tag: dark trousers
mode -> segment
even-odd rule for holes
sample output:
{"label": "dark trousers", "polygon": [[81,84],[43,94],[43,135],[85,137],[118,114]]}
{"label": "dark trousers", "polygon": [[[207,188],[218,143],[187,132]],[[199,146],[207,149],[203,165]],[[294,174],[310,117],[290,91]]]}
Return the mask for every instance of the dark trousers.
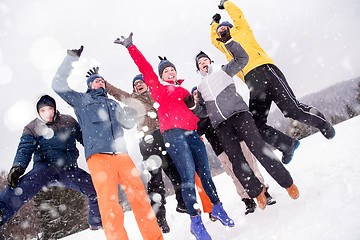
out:
{"label": "dark trousers", "polygon": [[173,161],[170,156],[167,152],[160,130],[156,130],[150,134],[146,135],[139,144],[140,150],[144,161],[151,160],[147,162],[151,165],[154,164],[155,169],[151,170],[152,166],[148,166],[148,169],[151,175],[151,178],[149,182],[147,187],[147,191],[151,201],[151,204],[154,209],[156,203],[153,199],[154,194],[161,194],[161,203],[157,211],[155,211],[156,215],[160,217],[164,216],[165,206],[164,208],[165,200],[165,187],[163,182],[161,168],[168,177],[173,185],[177,202],[182,205],[185,205],[184,201],[182,197],[181,188],[181,178],[179,173]]}
{"label": "dark trousers", "polygon": [[251,198],[257,197],[261,192],[263,188],[262,184],[254,174],[246,160],[242,152],[239,142],[244,141],[249,149],[267,171],[277,182],[281,187],[288,188],[293,184],[293,180],[289,172],[285,168],[275,155],[266,145],[262,139],[251,115],[249,112],[242,112],[236,114],[219,124],[216,130],[217,135],[225,152],[228,156],[233,168],[234,173]]}
{"label": "dark trousers", "polygon": [[176,128],[174,129],[170,129],[163,132],[164,139],[169,145],[166,146],[168,151],[174,162],[181,176],[182,182],[182,195],[189,213],[192,216],[197,215],[199,210],[194,208],[194,204],[196,203],[195,178],[195,171],[201,179],[201,182],[206,193],[213,204],[220,203],[214,183],[211,176],[205,145],[196,131],[192,131]]}
{"label": "dark trousers", "polygon": [[37,194],[44,186],[49,186],[56,181],[68,188],[75,190],[87,196],[88,197],[89,211],[89,216],[88,221],[91,226],[101,226],[101,218],[98,206],[97,196],[92,181],[90,174],[79,168],[67,170],[45,163],[38,163],[34,165],[33,169],[20,178],[20,180],[16,188],[12,188],[8,186],[0,192],[0,207],[3,217],[3,224],[9,220],[23,205]]}
{"label": "dark trousers", "polygon": [[264,141],[267,143],[283,152],[287,151],[293,140],[288,136],[266,124],[272,101],[274,102],[285,116],[317,128],[322,128],[327,121],[322,113],[315,108],[299,102],[296,98],[292,90],[288,84],[285,77],[279,69],[275,65],[269,64],[265,64],[254,69],[245,75],[245,81],[250,91],[249,108],[253,116],[256,125]]}

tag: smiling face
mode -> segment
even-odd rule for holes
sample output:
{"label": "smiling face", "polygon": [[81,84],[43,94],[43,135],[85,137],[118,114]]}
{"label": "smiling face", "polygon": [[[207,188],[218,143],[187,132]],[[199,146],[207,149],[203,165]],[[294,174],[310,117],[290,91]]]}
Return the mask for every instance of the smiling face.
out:
{"label": "smiling face", "polygon": [[39,114],[43,121],[48,122],[53,122],[53,120],[55,112],[54,108],[49,106],[45,106],[39,109]]}
{"label": "smiling face", "polygon": [[211,62],[209,58],[205,57],[201,57],[198,61],[199,70],[206,72],[208,72],[208,70],[207,66],[211,64]]}
{"label": "smiling face", "polygon": [[220,26],[217,30],[217,35],[220,36],[220,32],[221,34],[224,30],[225,32],[227,28],[228,29],[230,30],[230,27],[228,26]]}
{"label": "smiling face", "polygon": [[170,67],[166,67],[163,71],[162,76],[162,80],[167,81],[176,81],[177,79],[177,73],[175,69],[173,67],[169,66]]}
{"label": "smiling face", "polygon": [[139,79],[135,81],[134,84],[134,88],[135,92],[139,93],[143,93],[147,91],[147,86],[145,82]]}
{"label": "smiling face", "polygon": [[198,90],[194,90],[193,93],[194,100],[197,102],[199,101],[198,92]]}
{"label": "smiling face", "polygon": [[92,81],[91,85],[91,89],[97,89],[101,88],[101,87],[105,89],[105,80],[101,78],[96,78]]}

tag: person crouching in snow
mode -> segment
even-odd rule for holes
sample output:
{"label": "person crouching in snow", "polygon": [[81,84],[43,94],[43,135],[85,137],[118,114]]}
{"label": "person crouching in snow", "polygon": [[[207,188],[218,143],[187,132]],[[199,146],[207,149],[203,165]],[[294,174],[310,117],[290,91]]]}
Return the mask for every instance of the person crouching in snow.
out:
{"label": "person crouching in snow", "polygon": [[90,74],[87,79],[88,90],[84,93],[75,91],[69,87],[67,80],[71,73],[73,68],[72,63],[78,60],[83,50],[83,45],[79,49],[67,50],[68,54],[58,69],[52,83],[52,87],[57,94],[71,106],[72,106],[78,119],[82,131],[86,158],[88,167],[97,193],[102,222],[106,237],[109,240],[128,239],[127,233],[124,227],[124,214],[118,198],[118,183],[122,185],[127,195],[141,234],[144,240],[158,240],[163,239],[162,233],[157,223],[155,215],[151,207],[138,171],[127,152],[123,129],[129,129],[135,126],[137,117],[136,110],[126,105],[123,109],[115,100],[108,98],[105,88],[106,83],[103,77],[96,72]]}
{"label": "person crouching in snow", "polygon": [[[245,215],[249,214],[254,212],[257,205],[253,199],[248,194],[245,189],[241,184],[238,179],[234,174],[232,165],[228,157],[224,151],[219,139],[216,134],[214,129],[211,124],[209,117],[201,118],[198,123],[198,127],[197,131],[200,136],[204,135],[212,147],[214,152],[220,161],[225,171],[232,179],[236,187],[236,191],[244,203],[246,208]],[[265,186],[264,178],[260,172],[257,165],[257,160],[253,154],[252,154],[247,146],[244,141],[240,141],[240,147],[242,152],[247,162],[252,170],[261,183]],[[268,187],[266,184],[265,193],[266,201],[267,205],[272,205],[276,203],[268,192]],[[195,86],[191,91],[192,96],[197,103],[199,100],[197,89]]]}
{"label": "person crouching in snow", "polygon": [[203,77],[197,88],[198,92],[199,102],[196,103],[192,95],[186,97],[185,102],[189,108],[200,118],[209,117],[224,150],[228,156],[233,168],[234,173],[251,198],[256,198],[260,209],[264,209],[266,206],[265,187],[254,174],[246,160],[239,145],[239,141],[244,141],[254,155],[270,175],[277,181],[279,185],[286,189],[291,197],[294,199],[298,198],[299,194],[297,187],[293,184],[293,180],[290,174],[285,168],[272,151],[267,147],[262,139],[246,104],[243,99],[236,91],[233,76],[241,70],[248,63],[248,55],[240,45],[232,39],[229,31],[227,31],[217,40],[224,43],[228,51],[231,52],[234,58],[228,64],[224,65],[218,70],[214,70],[209,57],[204,52],[200,52],[196,57],[196,65],[198,70]]}
{"label": "person crouching in snow", "polygon": [[195,173],[196,171],[201,180],[204,189],[213,204],[212,211],[212,216],[220,220],[222,224],[230,227],[234,226],[233,220],[229,218],[221,203],[211,176],[205,145],[196,131],[198,119],[188,108],[184,102],[185,97],[190,94],[186,89],[180,86],[183,80],[177,80],[177,72],[174,64],[163,57],[158,66],[159,75],[163,82],[160,82],[151,65],[133,43],[132,32],[128,38],[122,37],[115,40],[115,43],[120,44],[126,47],[130,55],[143,75],[143,79],[150,89],[151,94],[154,100],[159,103],[158,113],[160,130],[164,138],[165,145],[167,150],[174,162],[181,176],[182,184],[182,195],[189,213],[191,221],[190,229],[197,239],[211,239],[211,238],[204,226],[198,210],[193,206],[196,202],[195,181]]}
{"label": "person crouching in snow", "polygon": [[[24,128],[13,164],[7,178],[7,187],[0,194],[0,227],[4,224],[27,202],[31,199],[44,187],[53,185],[56,181],[66,187],[77,191],[87,196],[89,207],[89,213],[88,222],[91,230],[95,230],[101,228],[101,220],[96,193],[91,178],[90,174],[78,167],[77,162],[79,152],[76,146],[76,140],[83,144],[82,134],[79,125],[75,119],[69,115],[61,114],[56,108],[56,102],[51,96],[47,95],[41,96],[36,105],[36,109],[39,116],[28,124]],[[33,158],[33,168],[27,174],[23,175],[32,158]]]}

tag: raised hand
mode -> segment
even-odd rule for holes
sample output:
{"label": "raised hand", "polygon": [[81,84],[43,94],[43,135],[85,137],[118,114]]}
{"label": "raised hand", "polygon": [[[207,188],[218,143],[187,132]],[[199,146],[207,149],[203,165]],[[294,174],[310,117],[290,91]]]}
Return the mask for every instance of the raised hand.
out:
{"label": "raised hand", "polygon": [[233,38],[231,37],[229,28],[228,28],[219,33],[220,34],[220,38],[216,38],[217,41],[222,41],[220,42],[226,43]]}
{"label": "raised hand", "polygon": [[67,50],[68,55],[76,57],[80,57],[82,52],[84,48],[82,45],[79,49],[73,49]]}
{"label": "raised hand", "polygon": [[226,9],[224,7],[224,3],[228,0],[221,0],[219,6],[218,4],[218,8],[222,10],[222,9]]}
{"label": "raised hand", "polygon": [[120,37],[122,38],[117,38],[114,42],[114,43],[123,45],[124,46],[127,48],[133,45],[133,43],[132,39],[133,33],[131,32],[128,38],[126,38],[123,36]]}

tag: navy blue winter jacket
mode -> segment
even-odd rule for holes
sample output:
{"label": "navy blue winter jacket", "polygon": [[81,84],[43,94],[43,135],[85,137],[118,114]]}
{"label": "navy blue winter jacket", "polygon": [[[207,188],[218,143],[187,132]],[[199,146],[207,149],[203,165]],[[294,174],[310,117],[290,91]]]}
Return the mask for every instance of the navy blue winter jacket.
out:
{"label": "navy blue winter jacket", "polygon": [[56,165],[56,166],[64,168],[70,168],[77,167],[77,159],[79,155],[79,151],[76,147],[76,139],[82,144],[82,134],[79,125],[74,118],[68,115],[64,115],[57,112],[53,122],[51,123],[46,123],[37,118],[32,121],[27,125],[24,128],[17,151],[13,164],[13,166],[21,165],[25,169],[26,169],[33,155],[33,161],[34,165],[39,162],[44,162]]}
{"label": "navy blue winter jacket", "polygon": [[92,155],[98,153],[114,153],[127,152],[124,136],[123,128],[129,129],[135,126],[137,118],[136,110],[131,107],[126,107],[122,108],[115,100],[108,98],[106,90],[102,88],[96,89],[88,89],[86,93],[79,92],[75,91],[69,87],[67,80],[71,73],[72,69],[72,63],[78,60],[79,58],[67,55],[58,70],[53,80],[52,86],[55,92],[64,100],[73,107],[83,134],[83,138],[86,160]]}

